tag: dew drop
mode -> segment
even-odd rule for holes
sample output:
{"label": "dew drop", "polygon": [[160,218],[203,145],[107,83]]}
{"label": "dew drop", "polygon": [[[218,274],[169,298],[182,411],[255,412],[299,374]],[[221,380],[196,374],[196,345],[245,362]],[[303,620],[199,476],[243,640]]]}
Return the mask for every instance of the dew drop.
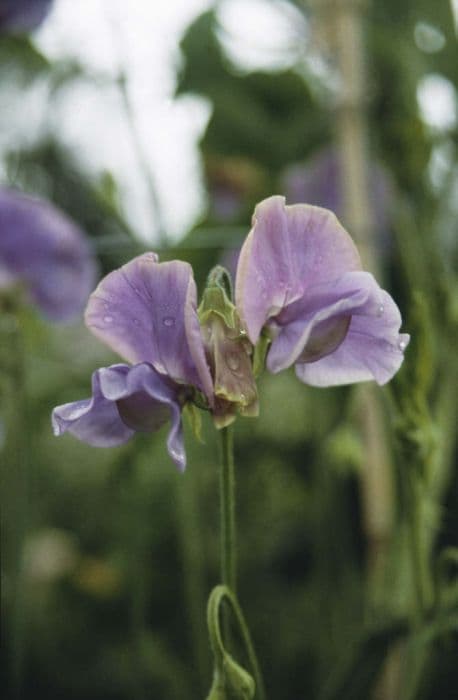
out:
{"label": "dew drop", "polygon": [[377,312],[377,316],[380,317],[383,315],[385,308],[383,304],[380,304],[378,307]]}
{"label": "dew drop", "polygon": [[226,361],[229,368],[234,371],[238,370],[240,366],[240,359],[238,354],[236,353],[229,353],[226,357]]}
{"label": "dew drop", "polygon": [[165,326],[170,328],[170,327],[174,326],[175,322],[175,318],[174,318],[170,316],[167,316],[163,318],[163,323]]}
{"label": "dew drop", "polygon": [[398,344],[398,347],[401,352],[402,352],[406,349],[407,345],[407,344],[404,340],[400,340]]}
{"label": "dew drop", "polygon": [[109,315],[107,315],[103,317],[103,321],[106,323],[111,323],[113,321],[113,317]]}

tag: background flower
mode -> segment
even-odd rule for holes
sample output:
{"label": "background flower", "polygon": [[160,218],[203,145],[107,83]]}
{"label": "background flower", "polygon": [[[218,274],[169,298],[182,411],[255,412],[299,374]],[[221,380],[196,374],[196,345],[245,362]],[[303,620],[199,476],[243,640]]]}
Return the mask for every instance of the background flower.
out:
{"label": "background flower", "polygon": [[43,21],[50,10],[53,0],[0,0],[0,31],[27,32],[37,28]]}
{"label": "background flower", "polygon": [[5,188],[0,188],[0,286],[9,286],[15,282],[24,284],[32,300],[47,317],[54,321],[66,321],[80,314],[95,283],[97,267],[85,234],[65,215],[48,202]]}
{"label": "background flower", "polygon": [[[327,147],[321,149],[304,162],[291,164],[283,173],[281,180],[282,188],[289,203],[294,204],[304,202],[329,209],[334,212],[339,219],[344,219],[344,207],[341,168],[338,150],[334,147]],[[393,199],[392,184],[387,172],[377,161],[371,163],[371,167],[368,176],[369,181],[368,194],[372,210],[374,228],[382,239],[382,248],[386,246],[390,225],[390,213],[393,209]]]}

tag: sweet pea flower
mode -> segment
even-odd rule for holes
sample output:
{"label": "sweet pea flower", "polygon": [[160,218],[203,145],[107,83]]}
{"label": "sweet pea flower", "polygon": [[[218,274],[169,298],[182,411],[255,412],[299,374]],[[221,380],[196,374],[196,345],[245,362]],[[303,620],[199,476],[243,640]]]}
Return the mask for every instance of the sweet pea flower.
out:
{"label": "sweet pea flower", "polygon": [[159,262],[155,253],[145,253],[106,276],[91,296],[85,314],[86,325],[95,335],[131,364],[118,364],[95,371],[92,380],[92,398],[63,405],[54,409],[52,419],[55,434],[59,435],[68,431],[89,445],[104,447],[122,444],[131,438],[136,431],[153,432],[170,420],[171,424],[167,442],[168,452],[178,467],[184,469],[186,462],[183,440],[181,413],[183,407],[198,391],[210,408],[214,405],[213,382],[207,361],[196,308],[197,292],[190,264],[181,261]]}
{"label": "sweet pea flower", "polygon": [[255,209],[252,228],[242,247],[236,277],[236,304],[253,346],[258,343],[261,333],[270,337],[271,343],[266,360],[268,370],[275,373],[294,365],[297,377],[306,384],[322,387],[371,380],[383,385],[397,372],[403,360],[403,352],[409,341],[409,335],[399,333],[401,318],[399,310],[389,293],[381,289],[371,274],[362,270],[360,257],[353,241],[332,212],[319,207],[303,204],[286,206],[284,197],[274,196],[261,202]]}
{"label": "sweet pea flower", "polygon": [[86,236],[70,219],[48,202],[5,188],[0,188],[0,290],[16,284],[22,284],[30,297],[46,317],[54,321],[66,321],[82,312],[95,283],[97,268]]}
{"label": "sweet pea flower", "polygon": [[38,27],[46,17],[51,7],[53,0],[0,0],[0,31],[13,32],[21,33],[30,31]]}

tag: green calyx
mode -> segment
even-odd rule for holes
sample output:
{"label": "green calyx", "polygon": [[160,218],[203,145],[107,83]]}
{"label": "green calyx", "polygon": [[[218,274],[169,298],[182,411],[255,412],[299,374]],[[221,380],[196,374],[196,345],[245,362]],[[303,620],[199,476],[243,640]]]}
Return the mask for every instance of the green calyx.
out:
{"label": "green calyx", "polygon": [[228,297],[224,288],[218,285],[212,285],[205,289],[201,303],[198,309],[198,314],[201,325],[204,326],[215,317],[221,319],[226,326],[231,329],[235,329],[237,322],[237,314],[236,307]]}
{"label": "green calyx", "polygon": [[257,390],[252,367],[252,346],[245,332],[242,328],[237,309],[228,296],[231,292],[230,277],[224,269],[218,266],[211,272],[198,312],[207,356],[214,380],[215,402],[213,417],[216,427],[223,428],[234,421],[237,413],[247,416],[258,416]]}

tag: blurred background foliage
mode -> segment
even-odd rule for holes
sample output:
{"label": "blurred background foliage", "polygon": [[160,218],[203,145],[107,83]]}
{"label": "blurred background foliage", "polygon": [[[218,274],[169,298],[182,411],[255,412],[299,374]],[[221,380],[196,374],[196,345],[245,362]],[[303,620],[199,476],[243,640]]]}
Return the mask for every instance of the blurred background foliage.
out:
{"label": "blurred background foliage", "polygon": [[[290,699],[453,698],[458,686],[458,472],[456,463],[457,222],[457,21],[450,2],[422,0],[362,2],[367,93],[365,97],[370,161],[379,167],[387,184],[373,198],[374,213],[385,222],[374,238],[382,277],[398,302],[412,339],[401,373],[380,395],[392,513],[389,532],[379,544],[367,533],[362,478],[367,458],[358,387],[318,390],[300,384],[291,372],[260,378],[261,418],[240,420],[236,428],[240,595],[264,671],[268,697]],[[210,685],[211,663],[205,628],[205,600],[218,578],[217,436],[205,419],[203,445],[187,434],[188,471],[178,476],[166,454],[163,434],[136,438],[120,449],[96,450],[67,437],[57,440],[51,435],[49,415],[53,406],[88,395],[90,373],[115,360],[79,323],[62,328],[45,322],[33,308],[18,310],[20,340],[9,331],[3,310],[1,447],[4,556],[2,560],[2,696],[117,700],[151,698],[175,700],[204,697]],[[279,3],[291,23],[297,58],[288,68],[253,70],[236,65],[229,57],[216,5],[193,20],[181,39],[175,98],[193,93],[208,101],[211,112],[198,144],[206,207],[197,223],[170,247],[160,245],[162,259],[179,258],[192,263],[200,289],[211,266],[220,261],[232,267],[256,202],[275,192],[286,194],[291,166],[307,174],[302,200],[307,201],[310,184],[319,204],[336,208],[334,176],[309,170],[319,154],[335,150],[337,70],[332,49],[333,25],[340,2]],[[108,170],[94,175],[60,139],[52,117],[54,97],[76,80],[103,82],[110,78],[90,74],[76,61],[52,60],[42,53],[30,34],[4,32],[0,38],[0,102],[7,100],[12,86],[25,92],[46,84],[49,126],[38,140],[11,142],[2,150],[3,183],[47,198],[71,216],[90,236],[104,274],[147,247],[126,214],[116,178]],[[432,80],[453,92],[455,113],[437,125],[424,118],[421,96]],[[23,542],[20,611],[13,604],[17,547]],[[13,356],[22,363],[20,383],[5,358]],[[435,101],[432,89],[423,100]]]}

